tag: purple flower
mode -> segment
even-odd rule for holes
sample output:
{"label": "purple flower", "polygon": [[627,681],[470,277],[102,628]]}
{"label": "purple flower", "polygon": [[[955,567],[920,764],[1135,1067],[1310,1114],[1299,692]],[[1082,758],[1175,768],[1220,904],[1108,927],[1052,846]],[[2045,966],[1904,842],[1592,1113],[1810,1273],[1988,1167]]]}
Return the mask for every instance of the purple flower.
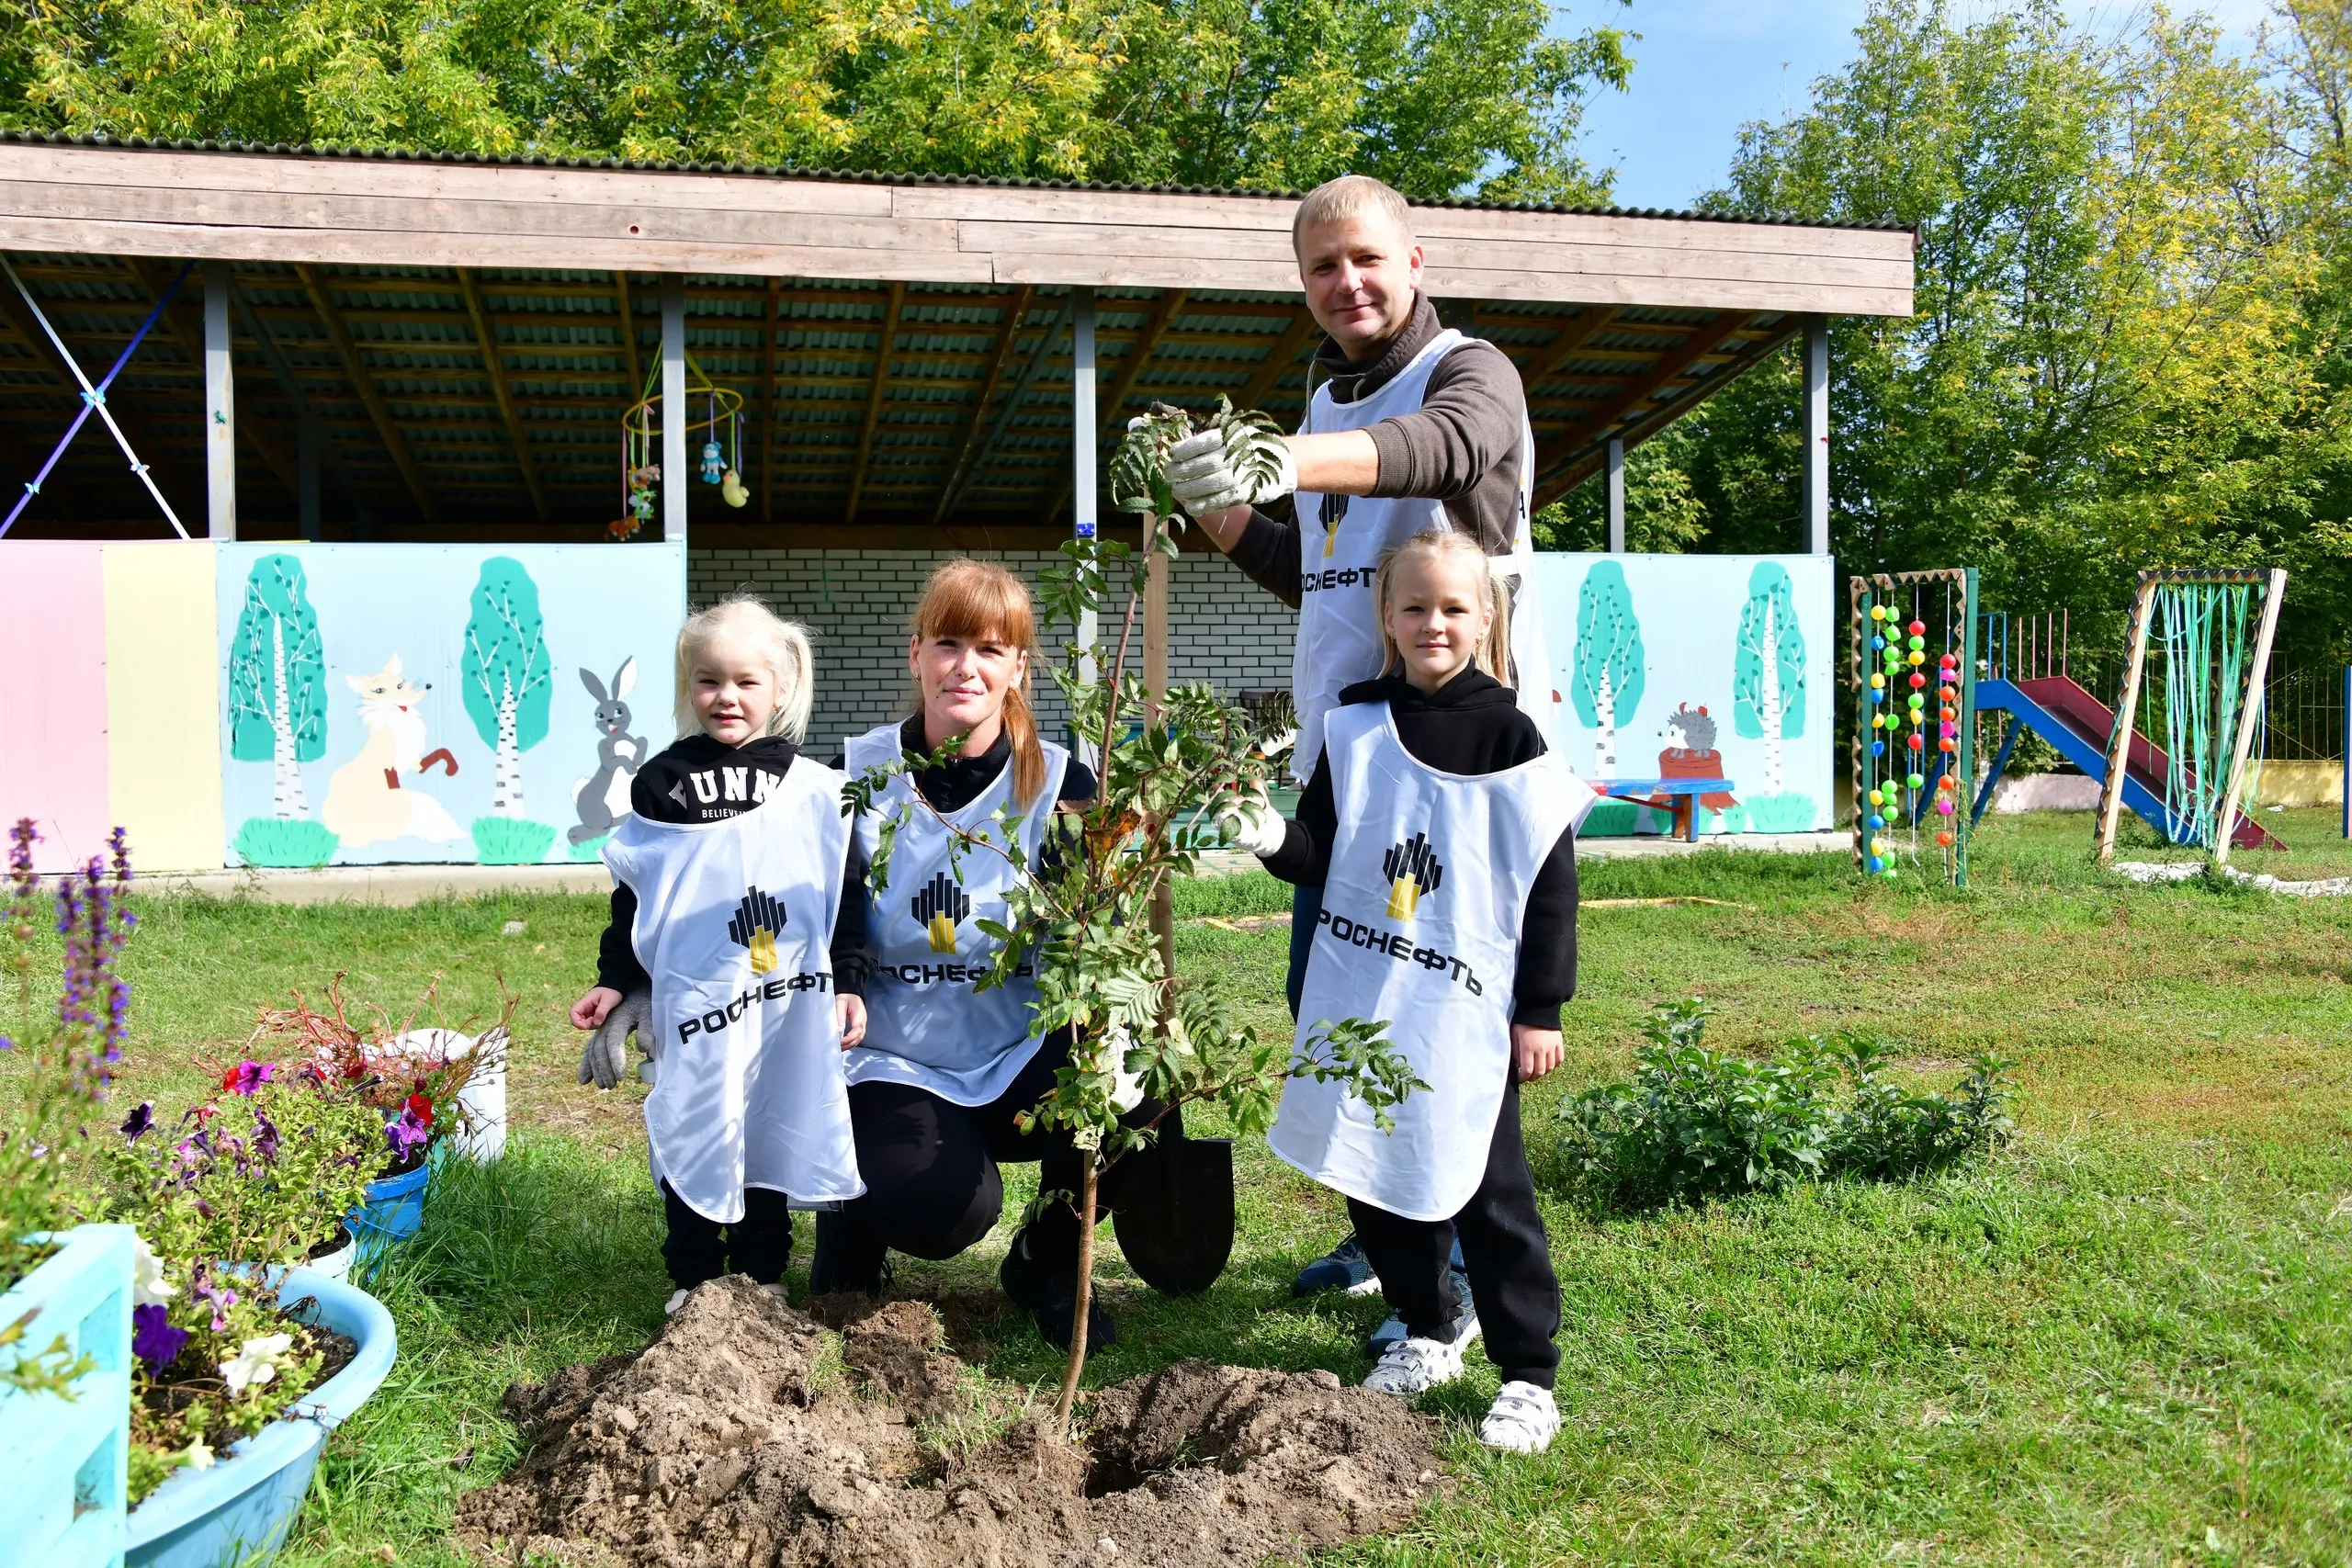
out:
{"label": "purple flower", "polygon": [[413,1111],[403,1109],[400,1117],[388,1123],[386,1129],[389,1146],[395,1160],[403,1164],[412,1158],[416,1149],[427,1142],[431,1136],[429,1125],[418,1118]]}
{"label": "purple flower", "polygon": [[120,1130],[127,1140],[134,1142],[153,1126],[153,1107],[152,1101],[142,1101],[121,1124]]}
{"label": "purple flower", "polygon": [[252,1149],[254,1156],[265,1164],[274,1165],[278,1156],[280,1142],[279,1130],[257,1107],[254,1112],[255,1130],[252,1144]]}
{"label": "purple flower", "polygon": [[225,1331],[229,1325],[224,1313],[238,1303],[239,1297],[234,1289],[214,1283],[199,1268],[191,1288],[193,1298],[209,1303],[213,1312],[212,1330],[217,1333]]}
{"label": "purple flower", "polygon": [[222,1077],[222,1089],[250,1098],[262,1086],[273,1080],[275,1065],[245,1060],[227,1071]]}
{"label": "purple flower", "polygon": [[[161,1304],[144,1304],[134,1307],[132,1346],[133,1355],[149,1364],[153,1373],[159,1374],[173,1363],[190,1337],[189,1332],[171,1325],[168,1321],[166,1307]],[[216,1331],[224,1326],[216,1311]]]}

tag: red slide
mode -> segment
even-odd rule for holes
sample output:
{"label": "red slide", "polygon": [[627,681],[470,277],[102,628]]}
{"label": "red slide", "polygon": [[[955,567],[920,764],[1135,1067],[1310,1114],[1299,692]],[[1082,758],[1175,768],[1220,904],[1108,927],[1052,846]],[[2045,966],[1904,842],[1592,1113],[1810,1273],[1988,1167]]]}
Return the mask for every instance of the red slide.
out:
{"label": "red slide", "polygon": [[[2115,712],[2069,676],[2052,676],[2012,682],[2018,690],[2093,750],[2102,753],[2114,727]],[[2163,801],[2171,767],[2167,754],[2136,731],[2131,739],[2125,761],[2126,776],[2155,801]],[[2231,842],[2234,848],[2284,850],[2284,844],[2241,810],[2232,829]]]}

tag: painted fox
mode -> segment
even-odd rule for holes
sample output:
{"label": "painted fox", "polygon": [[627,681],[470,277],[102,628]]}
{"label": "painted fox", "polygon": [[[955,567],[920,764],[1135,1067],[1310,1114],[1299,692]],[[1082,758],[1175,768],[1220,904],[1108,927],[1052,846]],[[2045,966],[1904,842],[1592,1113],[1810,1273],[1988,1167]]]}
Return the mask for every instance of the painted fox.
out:
{"label": "painted fox", "polygon": [[379,673],[345,677],[359,699],[359,716],[368,732],[360,752],[333,773],[321,818],[346,848],[410,836],[438,841],[464,838],[465,834],[436,798],[401,784],[402,774],[422,773],[439,762],[450,777],[458,770],[455,758],[445,747],[423,755],[426,737],[425,721],[418,706],[431,684],[411,682],[402,676],[401,657],[394,653]]}

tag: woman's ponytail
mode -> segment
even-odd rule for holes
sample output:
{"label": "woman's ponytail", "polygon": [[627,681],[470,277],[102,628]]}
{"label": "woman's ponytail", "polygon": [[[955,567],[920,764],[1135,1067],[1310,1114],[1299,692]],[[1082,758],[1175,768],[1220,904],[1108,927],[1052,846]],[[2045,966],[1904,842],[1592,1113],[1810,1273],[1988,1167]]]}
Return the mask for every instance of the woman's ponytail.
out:
{"label": "woman's ponytail", "polygon": [[1045,761],[1035,716],[1025,694],[1025,680],[1007,689],[1002,712],[1003,729],[1011,743],[1013,793],[1017,805],[1024,813],[1034,805],[1044,784]]}

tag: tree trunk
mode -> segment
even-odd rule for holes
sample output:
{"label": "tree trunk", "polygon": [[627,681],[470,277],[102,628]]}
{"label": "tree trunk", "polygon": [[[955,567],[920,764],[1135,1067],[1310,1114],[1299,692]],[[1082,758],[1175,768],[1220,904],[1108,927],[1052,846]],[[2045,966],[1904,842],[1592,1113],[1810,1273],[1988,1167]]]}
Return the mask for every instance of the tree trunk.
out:
{"label": "tree trunk", "polygon": [[271,716],[274,747],[273,816],[279,820],[307,818],[307,804],[302,785],[290,709],[283,617],[270,615],[274,700]]}
{"label": "tree trunk", "polygon": [[517,739],[516,701],[513,690],[511,673],[502,672],[502,693],[500,700],[492,813],[502,817],[518,818],[524,816],[524,799]]}
{"label": "tree trunk", "polygon": [[1087,1333],[1091,1307],[1100,1150],[1085,1150],[1088,1156],[1082,1172],[1079,1211],[1080,1231],[1076,1275],[1076,1293],[1069,1355],[1056,1411],[1056,1427],[1066,1438],[1070,1435],[1072,1412],[1088,1350]]}
{"label": "tree trunk", "polygon": [[1617,771],[1614,688],[1605,663],[1600,674],[1595,704],[1599,725],[1595,750],[1594,777],[1602,780],[1614,780]]}
{"label": "tree trunk", "polygon": [[1783,792],[1782,717],[1781,707],[1781,686],[1777,647],[1776,596],[1767,592],[1762,617],[1758,699],[1758,707],[1763,743],[1763,795],[1777,795]]}

